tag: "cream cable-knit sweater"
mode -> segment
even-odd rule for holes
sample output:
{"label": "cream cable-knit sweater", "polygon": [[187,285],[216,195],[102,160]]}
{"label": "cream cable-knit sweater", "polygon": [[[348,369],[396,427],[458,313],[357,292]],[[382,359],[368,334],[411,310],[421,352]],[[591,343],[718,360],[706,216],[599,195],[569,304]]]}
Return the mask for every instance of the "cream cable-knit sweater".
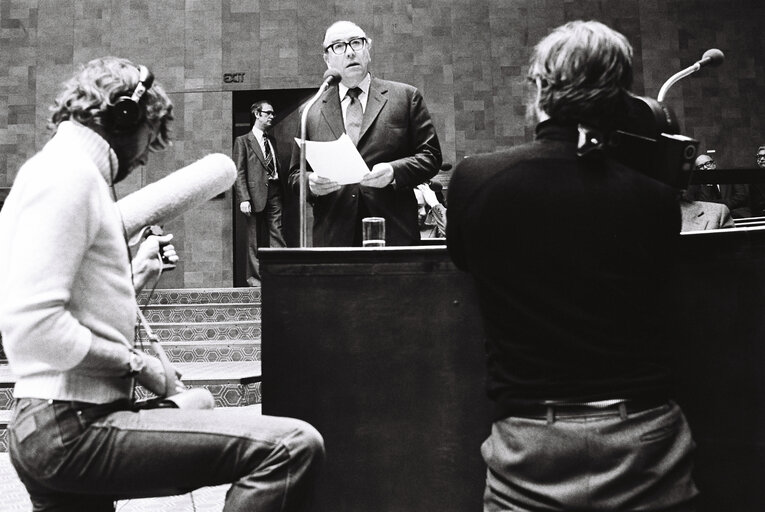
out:
{"label": "cream cable-knit sweater", "polygon": [[64,122],[43,149],[22,166],[0,214],[0,332],[11,369],[18,377],[14,396],[104,403],[130,396],[130,379],[88,376],[70,370],[86,356],[94,336],[116,343],[132,345],[136,302],[120,217],[107,185],[117,168],[116,157],[105,140],[90,129],[73,122]]}

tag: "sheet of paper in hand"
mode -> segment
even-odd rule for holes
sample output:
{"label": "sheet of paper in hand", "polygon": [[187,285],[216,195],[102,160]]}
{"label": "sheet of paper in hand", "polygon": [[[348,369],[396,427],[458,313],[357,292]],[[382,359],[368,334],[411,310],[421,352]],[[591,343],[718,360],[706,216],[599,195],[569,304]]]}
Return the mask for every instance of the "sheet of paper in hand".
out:
{"label": "sheet of paper in hand", "polygon": [[[306,140],[306,159],[313,171],[342,185],[357,183],[370,171],[366,164],[348,135],[344,133],[336,141],[322,142]],[[302,140],[295,138],[296,143],[300,146]]]}

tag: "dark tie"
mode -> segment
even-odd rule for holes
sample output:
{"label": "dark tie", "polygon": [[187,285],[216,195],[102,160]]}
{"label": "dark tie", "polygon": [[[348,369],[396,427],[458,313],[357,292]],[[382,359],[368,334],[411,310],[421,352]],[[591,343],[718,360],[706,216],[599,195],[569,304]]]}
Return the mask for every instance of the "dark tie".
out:
{"label": "dark tie", "polygon": [[347,95],[350,99],[350,102],[346,109],[345,124],[346,132],[356,146],[358,143],[363,115],[361,103],[358,97],[362,91],[360,88],[356,87],[347,91]]}
{"label": "dark tie", "polygon": [[270,147],[269,141],[267,136],[264,132],[263,137],[264,152],[266,168],[269,178],[273,179],[275,176],[275,168],[273,158]]}

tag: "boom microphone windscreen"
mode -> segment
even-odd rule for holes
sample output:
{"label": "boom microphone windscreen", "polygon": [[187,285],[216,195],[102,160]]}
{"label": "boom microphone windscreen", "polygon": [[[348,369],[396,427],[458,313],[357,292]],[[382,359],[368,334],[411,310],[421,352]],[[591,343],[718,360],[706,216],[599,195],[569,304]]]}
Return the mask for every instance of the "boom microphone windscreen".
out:
{"label": "boom microphone windscreen", "polygon": [[722,64],[725,58],[723,52],[715,48],[713,48],[708,50],[702,55],[702,59],[698,61],[699,67],[707,66],[716,67]]}
{"label": "boom microphone windscreen", "polygon": [[129,239],[144,227],[153,224],[161,224],[229,189],[236,179],[236,167],[232,159],[222,153],[215,153],[207,156],[177,171],[126,196],[116,203],[122,214],[123,222]]}

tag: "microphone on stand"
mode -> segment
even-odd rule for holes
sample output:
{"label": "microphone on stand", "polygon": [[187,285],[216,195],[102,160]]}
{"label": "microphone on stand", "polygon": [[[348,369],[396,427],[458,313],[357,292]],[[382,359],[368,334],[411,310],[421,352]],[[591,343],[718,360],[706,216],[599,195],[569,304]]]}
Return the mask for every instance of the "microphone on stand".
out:
{"label": "microphone on stand", "polygon": [[341,75],[339,71],[330,68],[323,75],[323,81],[316,95],[307,102],[302,112],[300,130],[301,135],[300,140],[300,180],[299,187],[300,247],[303,248],[307,247],[307,216],[306,165],[306,147],[305,149],[307,115],[310,109],[323,93],[334,83],[341,80]]}
{"label": "microphone on stand", "polygon": [[662,102],[666,94],[670,87],[683,78],[691,74],[696,72],[704,66],[718,67],[724,60],[724,53],[718,49],[708,49],[703,55],[701,59],[692,65],[678,72],[670,77],[661,87],[657,97],[658,102]]}

